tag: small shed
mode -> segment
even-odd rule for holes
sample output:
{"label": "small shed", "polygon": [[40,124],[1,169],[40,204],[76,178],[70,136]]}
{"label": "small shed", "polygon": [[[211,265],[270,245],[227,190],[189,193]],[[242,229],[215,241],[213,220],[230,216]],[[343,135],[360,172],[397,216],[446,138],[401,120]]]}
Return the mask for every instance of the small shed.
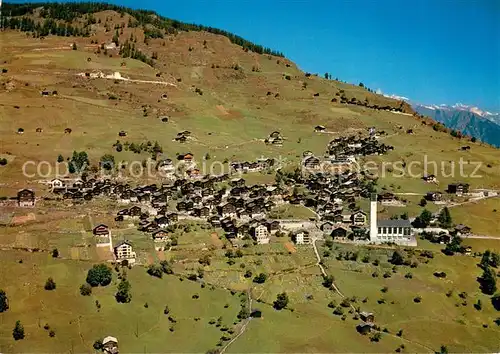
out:
{"label": "small shed", "polygon": [[374,321],[374,314],[370,312],[363,311],[359,313],[361,318],[364,322],[373,323]]}
{"label": "small shed", "polygon": [[116,338],[111,336],[108,336],[104,338],[102,342],[103,347],[103,351],[109,354],[118,354],[118,343]]}

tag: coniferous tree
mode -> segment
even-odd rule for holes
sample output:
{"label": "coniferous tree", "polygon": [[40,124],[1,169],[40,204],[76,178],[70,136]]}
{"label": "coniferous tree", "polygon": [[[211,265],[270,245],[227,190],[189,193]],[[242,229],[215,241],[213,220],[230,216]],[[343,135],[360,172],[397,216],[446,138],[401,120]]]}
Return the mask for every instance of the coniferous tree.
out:
{"label": "coniferous tree", "polygon": [[119,34],[118,30],[116,30],[114,35],[112,39],[112,43],[113,42],[117,45],[115,46],[119,46]]}
{"label": "coniferous tree", "polygon": [[[65,3],[61,4],[55,3],[17,4],[5,3],[2,7],[2,12],[7,15],[0,20],[0,27],[24,31],[33,33],[35,37],[41,37],[49,35],[64,35],[57,25],[56,19],[69,24],[83,15],[89,14],[83,27],[65,27],[70,30],[63,33],[68,36],[90,36],[89,27],[95,20],[92,13],[109,10],[118,12],[123,16],[126,12],[136,19],[129,18],[128,27],[132,28],[140,26],[151,25],[157,28],[148,29],[150,38],[162,38],[163,33],[174,34],[180,31],[204,31],[225,36],[233,43],[239,45],[246,51],[283,57],[283,53],[258,45],[232,33],[212,27],[186,23],[162,17],[150,11],[132,9],[111,4],[99,3]],[[41,25],[36,23],[30,18],[37,7],[41,7],[40,16],[44,21]],[[110,31],[109,23],[105,22],[106,32]]]}
{"label": "coniferous tree", "polygon": [[7,311],[9,308],[8,299],[6,294],[5,291],[0,289],[0,313]]}
{"label": "coniferous tree", "polygon": [[486,267],[484,270],[482,277],[480,278],[480,282],[481,286],[480,287],[482,292],[488,295],[493,295],[496,291],[497,290],[496,283],[496,277],[494,273],[491,269],[490,267]]}
{"label": "coniferous tree", "polygon": [[118,286],[118,290],[116,294],[115,295],[117,302],[122,303],[127,303],[131,301],[131,297],[130,290],[131,287],[129,281],[125,280],[122,279]]}
{"label": "coniferous tree", "polygon": [[16,341],[19,340],[24,339],[25,335],[24,328],[19,320],[17,320],[15,326],[13,330],[13,337]]}
{"label": "coniferous tree", "polygon": [[490,258],[491,252],[490,250],[486,250],[483,254],[480,263],[480,267],[484,269],[488,267],[489,267],[490,263]]}

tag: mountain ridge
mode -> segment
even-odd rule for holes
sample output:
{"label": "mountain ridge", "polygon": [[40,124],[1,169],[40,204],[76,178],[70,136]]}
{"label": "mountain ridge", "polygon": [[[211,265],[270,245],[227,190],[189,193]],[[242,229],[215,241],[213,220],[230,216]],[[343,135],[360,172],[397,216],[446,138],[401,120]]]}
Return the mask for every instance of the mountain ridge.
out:
{"label": "mountain ridge", "polygon": [[458,104],[453,106],[433,105],[427,105],[413,104],[413,108],[420,114],[427,116],[443,124],[450,129],[457,130],[463,133],[479,140],[500,148],[500,125],[492,118],[498,116],[490,112],[483,111],[475,107],[467,106]]}

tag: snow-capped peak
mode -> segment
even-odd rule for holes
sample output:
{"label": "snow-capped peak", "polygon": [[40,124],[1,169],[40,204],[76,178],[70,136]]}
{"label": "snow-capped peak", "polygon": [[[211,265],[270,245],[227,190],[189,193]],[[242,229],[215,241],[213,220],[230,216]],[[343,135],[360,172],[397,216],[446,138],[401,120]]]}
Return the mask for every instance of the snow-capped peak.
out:
{"label": "snow-capped peak", "polygon": [[482,117],[487,118],[494,118],[500,116],[500,113],[493,113],[488,111],[482,110],[475,106],[466,105],[461,103],[457,103],[451,106],[446,104],[434,105],[426,105],[418,104],[418,106],[432,110],[437,110],[435,109],[444,110],[454,110],[452,109],[470,112]]}
{"label": "snow-capped peak", "polygon": [[479,108],[475,106],[471,106],[460,103],[455,104],[451,107],[460,110],[468,111],[478,115],[482,117],[497,116],[500,114],[498,113],[494,113],[487,111],[482,110]]}

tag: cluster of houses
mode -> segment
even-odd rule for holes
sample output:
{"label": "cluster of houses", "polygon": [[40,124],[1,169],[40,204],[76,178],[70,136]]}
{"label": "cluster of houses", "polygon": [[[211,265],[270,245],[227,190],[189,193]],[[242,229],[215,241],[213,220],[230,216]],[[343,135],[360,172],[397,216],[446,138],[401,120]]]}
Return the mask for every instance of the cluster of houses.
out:
{"label": "cluster of houses", "polygon": [[329,155],[332,162],[343,163],[347,161],[352,160],[357,156],[379,155],[384,154],[394,149],[393,147],[379,142],[374,134],[367,137],[352,135],[347,137],[340,137],[333,140],[328,144],[327,153]]}
{"label": "cluster of houses", "polygon": [[271,158],[260,158],[253,162],[243,161],[245,162],[231,162],[230,166],[232,172],[255,172],[264,170],[272,168],[275,164],[275,160]]}

